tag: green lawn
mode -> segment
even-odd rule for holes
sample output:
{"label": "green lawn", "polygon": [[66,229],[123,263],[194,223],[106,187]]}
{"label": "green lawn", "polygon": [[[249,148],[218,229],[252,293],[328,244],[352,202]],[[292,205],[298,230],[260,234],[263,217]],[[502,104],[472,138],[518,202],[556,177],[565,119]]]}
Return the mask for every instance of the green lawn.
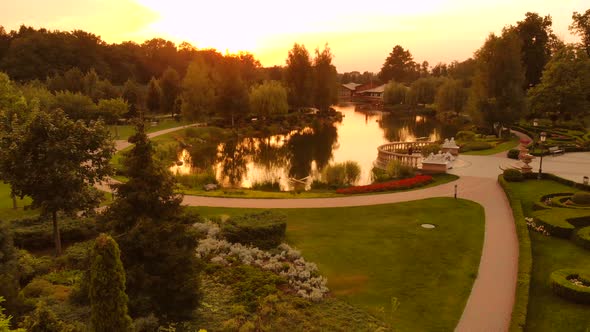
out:
{"label": "green lawn", "polygon": [[[478,268],[484,232],[484,216],[482,207],[473,202],[448,198],[435,198],[420,201],[365,207],[310,209],[282,209],[288,216],[287,238],[289,243],[300,249],[307,260],[317,263],[321,273],[328,278],[328,285],[333,295],[363,309],[392,326],[394,330],[407,331],[449,331],[454,329],[463,310]],[[193,208],[205,216],[243,214],[246,209],[207,208]],[[437,224],[437,229],[428,230],[419,226],[423,223]]]}
{"label": "green lawn", "polygon": [[17,209],[13,209],[13,202],[12,198],[10,194],[10,185],[0,182],[0,220],[6,220],[20,218],[26,216],[38,215],[38,211],[28,210],[30,209],[25,210],[24,206],[31,204],[31,199],[27,197],[23,200],[17,199]]}
{"label": "green lawn", "polygon": [[[531,232],[533,263],[527,321],[527,331],[588,331],[590,327],[590,306],[577,304],[563,299],[553,294],[550,287],[549,278],[550,273],[561,268],[587,268],[590,264],[590,251],[578,246],[570,240],[544,236],[536,232]],[[543,195],[560,192],[577,192],[577,189],[548,180],[530,180],[520,183],[509,183],[518,199],[521,199],[525,216],[531,216],[533,201]]]}
{"label": "green lawn", "polygon": [[[109,128],[113,136],[117,140],[126,140],[135,133],[135,125],[110,125]],[[159,122],[156,126],[146,125],[146,132],[149,133],[157,131],[171,128],[190,124],[192,122],[184,121],[178,121],[171,119],[166,119]]]}
{"label": "green lawn", "polygon": [[513,138],[509,141],[508,141],[501,143],[490,149],[475,151],[461,152],[461,154],[468,155],[492,155],[505,151],[507,151],[518,146],[519,142],[518,138]]}

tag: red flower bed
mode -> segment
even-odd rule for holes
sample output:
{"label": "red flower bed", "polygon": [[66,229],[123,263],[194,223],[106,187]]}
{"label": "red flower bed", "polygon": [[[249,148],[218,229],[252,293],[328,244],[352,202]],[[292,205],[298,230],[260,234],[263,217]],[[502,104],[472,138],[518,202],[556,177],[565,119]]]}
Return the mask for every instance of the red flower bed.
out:
{"label": "red flower bed", "polygon": [[376,192],[398,190],[408,189],[416,187],[422,186],[433,181],[432,176],[426,175],[418,175],[412,178],[391,181],[362,186],[356,186],[338,189],[337,188],[336,193],[343,194],[355,194]]}

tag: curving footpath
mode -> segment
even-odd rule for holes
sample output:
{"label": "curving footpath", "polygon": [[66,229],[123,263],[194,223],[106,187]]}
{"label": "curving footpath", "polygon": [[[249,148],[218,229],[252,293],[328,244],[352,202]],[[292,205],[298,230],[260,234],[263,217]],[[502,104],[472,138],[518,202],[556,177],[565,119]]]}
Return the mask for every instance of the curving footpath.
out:
{"label": "curving footpath", "polygon": [[[478,272],[465,308],[455,331],[508,331],[514,300],[518,268],[518,243],[511,209],[503,191],[497,182],[497,176],[500,172],[499,165],[506,160],[503,154],[491,156],[462,156],[466,166],[452,170],[450,173],[462,176],[459,180],[445,184],[420,190],[385,194],[331,198],[299,199],[256,199],[222,198],[184,195],[183,204],[190,206],[202,206],[244,208],[319,208],[373,205],[410,201],[434,197],[452,197],[457,186],[458,197],[474,201],[482,205],[485,211],[485,233],[481,259]],[[159,131],[148,135],[153,138],[191,125]],[[117,151],[131,145],[125,141],[116,141]]]}

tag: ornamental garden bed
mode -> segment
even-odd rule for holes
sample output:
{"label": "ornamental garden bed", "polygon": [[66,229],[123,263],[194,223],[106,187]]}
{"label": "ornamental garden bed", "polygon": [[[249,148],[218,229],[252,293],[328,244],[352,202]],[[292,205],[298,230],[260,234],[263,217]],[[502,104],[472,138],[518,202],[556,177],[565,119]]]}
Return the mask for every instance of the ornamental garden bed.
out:
{"label": "ornamental garden bed", "polygon": [[335,193],[342,194],[358,194],[367,193],[388,191],[401,190],[409,189],[418,187],[423,186],[433,181],[433,177],[429,175],[417,175],[417,176],[410,178],[379,183],[369,185],[359,186],[355,186],[344,188],[337,189]]}
{"label": "ornamental garden bed", "polygon": [[561,269],[551,273],[551,283],[553,292],[561,297],[574,302],[584,304],[590,304],[590,271],[574,269]]}

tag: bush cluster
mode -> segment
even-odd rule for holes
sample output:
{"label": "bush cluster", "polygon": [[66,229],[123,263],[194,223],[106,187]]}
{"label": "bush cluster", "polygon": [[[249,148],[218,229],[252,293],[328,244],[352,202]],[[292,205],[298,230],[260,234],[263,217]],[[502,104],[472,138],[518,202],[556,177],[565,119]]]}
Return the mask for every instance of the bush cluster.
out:
{"label": "bush cluster", "polygon": [[524,180],[523,174],[518,170],[516,169],[507,169],[503,171],[503,176],[506,181],[511,182],[519,182]]}
{"label": "bush cluster", "polygon": [[[33,250],[50,248],[54,245],[52,224],[51,221],[40,218],[25,218],[11,222],[15,246],[29,250]],[[98,234],[96,222],[92,219],[88,218],[82,219],[69,218],[60,220],[60,230],[62,242],[77,242],[87,240],[94,237]]]}
{"label": "bush cluster", "polygon": [[553,292],[559,296],[574,302],[577,303],[590,304],[590,271],[571,269],[561,269],[551,273],[550,279]]}
{"label": "bush cluster", "polygon": [[511,149],[507,152],[507,156],[508,158],[518,160],[519,158],[520,151],[516,149]]}
{"label": "bush cluster", "polygon": [[235,243],[240,243],[246,245],[251,245],[263,249],[270,249],[278,246],[285,239],[286,225],[286,216],[277,212],[269,211],[263,211],[265,212],[249,214],[228,219],[222,226],[221,235],[230,242]]}
{"label": "bush cluster", "polygon": [[390,180],[391,179],[403,179],[413,177],[415,174],[415,170],[411,166],[403,164],[397,160],[393,160],[388,163],[387,167],[386,172]]}
{"label": "bush cluster", "polygon": [[464,141],[471,141],[475,140],[476,136],[476,134],[472,131],[458,131],[455,137],[457,140]]}
{"label": "bush cluster", "polygon": [[324,178],[326,182],[330,185],[335,187],[339,187],[347,185],[351,185],[355,183],[359,180],[361,173],[361,168],[358,162],[352,161],[345,161],[347,162],[337,163],[326,166],[323,172]]}
{"label": "bush cluster", "polygon": [[463,144],[460,148],[461,153],[462,152],[475,151],[485,150],[493,148],[493,145],[487,142],[479,141],[471,141],[473,142],[468,142]]}

